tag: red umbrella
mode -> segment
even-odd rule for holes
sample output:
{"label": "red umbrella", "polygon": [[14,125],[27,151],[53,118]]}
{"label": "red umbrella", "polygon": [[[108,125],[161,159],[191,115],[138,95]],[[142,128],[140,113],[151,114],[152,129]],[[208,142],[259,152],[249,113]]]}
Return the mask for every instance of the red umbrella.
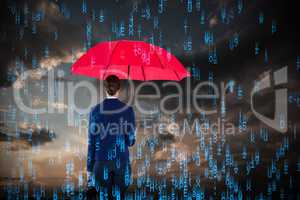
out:
{"label": "red umbrella", "polygon": [[184,78],[190,76],[190,74],[178,60],[171,53],[160,47],[143,41],[118,40],[116,41],[102,42],[91,48],[72,65],[72,73],[100,79],[103,80],[109,75],[113,74],[117,76],[121,79],[142,80],[144,81],[149,80],[174,80],[179,81]]}

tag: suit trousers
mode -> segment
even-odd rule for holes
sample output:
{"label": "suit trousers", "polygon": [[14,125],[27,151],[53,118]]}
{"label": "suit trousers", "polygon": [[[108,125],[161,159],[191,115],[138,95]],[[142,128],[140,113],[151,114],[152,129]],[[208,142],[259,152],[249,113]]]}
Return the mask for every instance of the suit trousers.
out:
{"label": "suit trousers", "polygon": [[98,192],[100,191],[100,189],[109,196],[114,195],[112,196],[116,196],[118,192],[122,197],[129,186],[131,178],[131,166],[129,162],[123,163],[122,164],[118,166],[115,161],[110,160],[108,161],[95,161],[95,162],[93,170],[95,181],[95,185]]}

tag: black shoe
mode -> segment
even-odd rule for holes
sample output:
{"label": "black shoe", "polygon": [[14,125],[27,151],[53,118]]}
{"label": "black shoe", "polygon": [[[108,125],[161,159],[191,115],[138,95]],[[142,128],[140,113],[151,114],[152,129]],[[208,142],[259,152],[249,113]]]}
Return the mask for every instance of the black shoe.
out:
{"label": "black shoe", "polygon": [[88,187],[86,192],[86,196],[87,198],[85,199],[90,200],[97,200],[98,198],[98,193],[95,187]]}

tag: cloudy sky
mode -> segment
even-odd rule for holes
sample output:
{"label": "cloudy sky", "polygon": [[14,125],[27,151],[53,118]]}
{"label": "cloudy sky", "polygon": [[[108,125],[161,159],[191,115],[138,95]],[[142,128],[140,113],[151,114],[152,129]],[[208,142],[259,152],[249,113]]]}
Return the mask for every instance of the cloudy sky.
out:
{"label": "cloudy sky", "polygon": [[[120,39],[143,40],[165,48],[176,56],[184,66],[200,70],[200,80],[192,76],[192,88],[201,80],[206,81],[212,74],[214,80],[218,85],[223,81],[234,81],[234,91],[226,93],[226,120],[233,123],[238,130],[240,111],[247,116],[248,128],[245,133],[227,137],[222,150],[223,157],[228,146],[236,163],[242,170],[248,162],[240,158],[242,148],[246,146],[251,156],[260,151],[261,159],[267,163],[271,162],[285,136],[267,127],[256,119],[250,109],[250,93],[255,81],[267,73],[271,73],[283,67],[288,66],[288,81],[287,85],[289,97],[288,116],[290,149],[286,157],[292,169],[296,167],[299,139],[295,136],[299,120],[299,99],[297,104],[300,82],[300,66],[299,15],[293,2],[262,0],[249,1],[237,0],[218,0],[206,1],[202,0],[154,1],[135,0],[97,1],[50,1],[45,0],[29,1],[20,0],[14,1],[5,0],[1,3],[0,46],[0,106],[1,134],[0,138],[1,168],[0,175],[1,185],[5,185],[10,181],[18,182],[22,175],[29,180],[49,186],[57,186],[66,184],[65,178],[68,174],[66,166],[74,166],[72,173],[73,180],[77,180],[80,174],[85,174],[86,144],[86,132],[84,128],[80,129],[76,123],[72,126],[68,126],[68,99],[74,98],[79,107],[86,108],[91,97],[87,89],[81,87],[73,98],[67,94],[67,84],[85,80],[97,87],[98,81],[89,78],[70,75],[70,65],[89,48],[99,42]],[[191,160],[200,143],[196,136],[186,136],[182,138],[172,135],[157,135],[155,131],[142,131],[143,117],[137,112],[139,124],[137,144],[131,150],[133,159],[134,177],[139,177],[138,168],[141,174],[149,174],[154,177],[159,176],[156,170],[159,165],[166,167],[168,177],[180,173],[179,166],[180,160]],[[39,108],[48,107],[55,108],[55,113],[32,115],[23,112],[14,104],[13,89],[20,89],[24,103]],[[66,91],[61,101],[48,103],[48,84],[49,72],[53,72],[56,86],[61,84]],[[255,108],[266,115],[271,115],[274,104],[273,95],[259,97]],[[191,162],[189,169],[191,173],[203,177],[205,169],[210,167],[204,150],[200,148],[201,160],[201,168]],[[267,128],[271,138],[267,143],[259,142],[250,144],[250,132],[259,135],[262,126]],[[178,151],[175,163],[167,164],[174,148]],[[170,122],[170,117],[162,114],[155,123]],[[187,116],[183,114],[175,114],[176,121],[181,125]],[[143,106],[153,109],[157,102],[144,100]],[[148,157],[151,161],[150,169],[140,167]],[[216,51],[216,63],[211,63],[208,56]],[[237,87],[242,87],[244,96],[238,100]],[[219,168],[222,166],[222,156],[214,156]],[[75,115],[75,122],[81,123],[86,116]],[[208,117],[211,122],[215,122],[220,113],[219,109],[218,114]],[[216,155],[218,144],[211,146],[212,150],[211,155]],[[212,35],[211,44],[205,42],[206,35]],[[210,147],[210,136],[206,136],[205,146]],[[133,23],[132,35],[128,30],[132,19]],[[192,119],[200,117],[198,113],[193,111]],[[174,91],[163,89],[163,96]],[[241,172],[235,179],[240,180],[245,174]],[[258,168],[256,172],[266,173],[266,169]],[[29,75],[24,81],[21,77],[25,72]],[[142,150],[142,157],[137,156],[140,146]],[[180,83],[183,87],[187,84],[184,79]],[[32,129],[32,141],[28,138]],[[175,100],[167,103],[174,106]],[[224,176],[220,170],[219,178]],[[220,109],[220,100],[216,106]],[[125,94],[121,97],[126,101]]]}

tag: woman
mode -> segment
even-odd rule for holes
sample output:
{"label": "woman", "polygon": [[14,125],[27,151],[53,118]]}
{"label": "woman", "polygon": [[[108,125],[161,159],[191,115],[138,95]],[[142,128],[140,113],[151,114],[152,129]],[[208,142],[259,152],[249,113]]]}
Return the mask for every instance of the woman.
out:
{"label": "woman", "polygon": [[124,199],[124,194],[130,183],[131,177],[131,168],[128,147],[134,145],[135,141],[135,115],[132,107],[127,105],[118,99],[121,84],[119,78],[114,75],[110,75],[105,80],[104,85],[107,97],[103,101],[92,108],[89,117],[88,140],[87,173],[88,171],[88,185],[94,183],[98,192],[100,191],[100,195],[108,195],[108,199],[112,199],[112,190],[115,196],[121,195],[121,199]]}

